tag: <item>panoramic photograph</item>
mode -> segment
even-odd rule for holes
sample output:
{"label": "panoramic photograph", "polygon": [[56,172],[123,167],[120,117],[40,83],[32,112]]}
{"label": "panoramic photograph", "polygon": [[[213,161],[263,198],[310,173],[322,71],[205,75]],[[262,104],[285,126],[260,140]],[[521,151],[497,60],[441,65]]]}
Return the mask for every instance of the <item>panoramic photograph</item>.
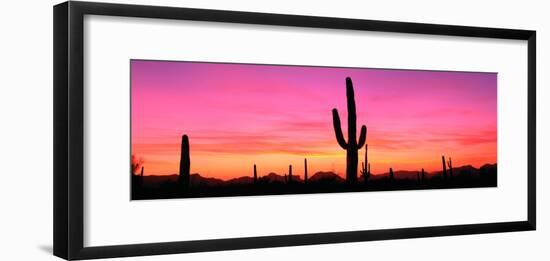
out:
{"label": "panoramic photograph", "polygon": [[132,200],[184,198],[384,191],[497,187],[497,73],[398,69],[332,67],[145,60],[130,60],[131,128],[130,183]]}

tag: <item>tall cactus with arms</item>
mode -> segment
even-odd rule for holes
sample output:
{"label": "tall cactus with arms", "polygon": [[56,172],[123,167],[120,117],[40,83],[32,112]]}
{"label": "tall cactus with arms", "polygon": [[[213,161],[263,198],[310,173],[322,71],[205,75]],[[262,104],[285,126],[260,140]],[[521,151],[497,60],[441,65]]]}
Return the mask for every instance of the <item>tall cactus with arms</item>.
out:
{"label": "tall cactus with arms", "polygon": [[366,126],[362,124],[359,140],[356,140],[356,122],[357,118],[356,113],[356,108],[353,85],[351,78],[347,77],[346,82],[347,109],[348,111],[348,141],[345,140],[341,127],[341,123],[337,108],[332,109],[333,123],[336,138],[338,143],[346,152],[346,180],[348,184],[355,184],[357,180],[358,160],[358,150],[366,143]]}

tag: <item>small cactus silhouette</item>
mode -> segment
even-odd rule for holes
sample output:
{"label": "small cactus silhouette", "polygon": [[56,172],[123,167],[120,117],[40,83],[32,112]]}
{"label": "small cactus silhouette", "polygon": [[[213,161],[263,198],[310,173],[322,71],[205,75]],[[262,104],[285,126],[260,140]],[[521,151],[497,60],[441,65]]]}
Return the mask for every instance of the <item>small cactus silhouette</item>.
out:
{"label": "small cactus silhouette", "polygon": [[391,167],[389,170],[389,176],[390,180],[394,181],[393,180],[395,179],[393,170]]}
{"label": "small cactus silhouette", "polygon": [[367,172],[370,177],[371,174],[371,165],[372,164],[368,163],[368,167]]}
{"label": "small cactus silhouette", "polygon": [[257,182],[257,169],[256,164],[254,164],[253,171],[254,171],[253,174],[253,183],[256,184]]}
{"label": "small cactus silhouette", "polygon": [[292,165],[289,165],[288,178],[288,184],[292,183]]}
{"label": "small cactus silhouette", "polygon": [[348,141],[345,140],[341,127],[340,117],[336,108],[332,109],[334,131],[338,143],[346,152],[346,181],[350,184],[356,183],[357,179],[358,157],[358,150],[366,143],[366,126],[362,124],[359,140],[356,140],[356,125],[357,118],[353,84],[351,78],[347,77],[346,82],[347,109],[348,111]]}
{"label": "small cactus silhouette", "polygon": [[308,171],[307,162],[307,158],[304,158],[304,183],[306,183],[307,185],[308,179]]}
{"label": "small cactus silhouette", "polygon": [[443,170],[442,174],[444,179],[448,178],[447,177],[446,163],[445,158],[446,157],[442,156],[442,162]]}
{"label": "small cactus silhouette", "polygon": [[189,187],[190,177],[190,161],[189,144],[189,140],[187,135],[183,135],[182,138],[181,145],[180,164],[179,173],[179,177],[178,181],[180,185],[181,188],[186,189]]}

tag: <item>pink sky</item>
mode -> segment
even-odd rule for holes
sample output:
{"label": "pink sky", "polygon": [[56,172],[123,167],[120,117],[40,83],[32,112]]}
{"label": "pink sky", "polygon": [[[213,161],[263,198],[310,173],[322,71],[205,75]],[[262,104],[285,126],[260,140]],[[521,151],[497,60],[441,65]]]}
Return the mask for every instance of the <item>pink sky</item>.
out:
{"label": "pink sky", "polygon": [[[191,156],[191,172],[210,177],[227,178],[251,175],[253,163],[257,164],[260,176],[273,172],[284,174],[289,164],[293,165],[294,173],[303,173],[303,158],[308,157],[308,170],[312,173],[319,171],[334,171],[342,175],[345,173],[345,152],[337,144],[332,126],[331,108],[338,108],[342,122],[342,129],[347,140],[347,122],[345,78],[350,76],[354,82],[358,128],[366,124],[370,163],[374,173],[387,172],[390,166],[395,170],[418,170],[435,171],[441,169],[441,155],[452,157],[454,166],[471,165],[478,167],[484,163],[497,163],[497,73],[487,73],[311,67],[131,60],[132,107],[132,153],[143,159],[146,175],[162,175],[178,173],[180,137],[185,133],[189,136]],[[364,150],[360,150],[359,162],[363,160]]]}

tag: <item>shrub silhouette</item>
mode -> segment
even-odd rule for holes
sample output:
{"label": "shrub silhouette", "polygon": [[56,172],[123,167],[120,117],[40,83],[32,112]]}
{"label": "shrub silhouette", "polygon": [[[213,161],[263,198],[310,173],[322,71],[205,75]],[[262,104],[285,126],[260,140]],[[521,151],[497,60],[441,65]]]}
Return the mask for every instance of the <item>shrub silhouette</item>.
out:
{"label": "shrub silhouette", "polygon": [[184,190],[189,188],[190,178],[190,161],[189,144],[189,140],[187,135],[182,135],[181,148],[180,161],[179,176],[178,180],[180,187],[180,188],[185,189]]}
{"label": "shrub silhouette", "polygon": [[356,113],[356,108],[353,85],[351,78],[347,77],[346,80],[346,92],[348,116],[348,141],[345,140],[341,127],[340,117],[336,108],[332,109],[333,123],[336,138],[338,143],[346,152],[346,180],[348,184],[354,184],[357,180],[358,156],[358,150],[366,143],[366,127],[364,124],[361,128],[360,136],[358,142],[356,139],[356,122],[357,118]]}
{"label": "shrub silhouette", "polygon": [[138,192],[143,189],[144,179],[143,175],[144,173],[144,168],[145,167],[141,166],[141,170],[139,174],[134,172],[137,171],[138,165],[136,165],[133,163],[132,162],[131,171],[131,179],[132,189],[132,193],[134,193]]}

